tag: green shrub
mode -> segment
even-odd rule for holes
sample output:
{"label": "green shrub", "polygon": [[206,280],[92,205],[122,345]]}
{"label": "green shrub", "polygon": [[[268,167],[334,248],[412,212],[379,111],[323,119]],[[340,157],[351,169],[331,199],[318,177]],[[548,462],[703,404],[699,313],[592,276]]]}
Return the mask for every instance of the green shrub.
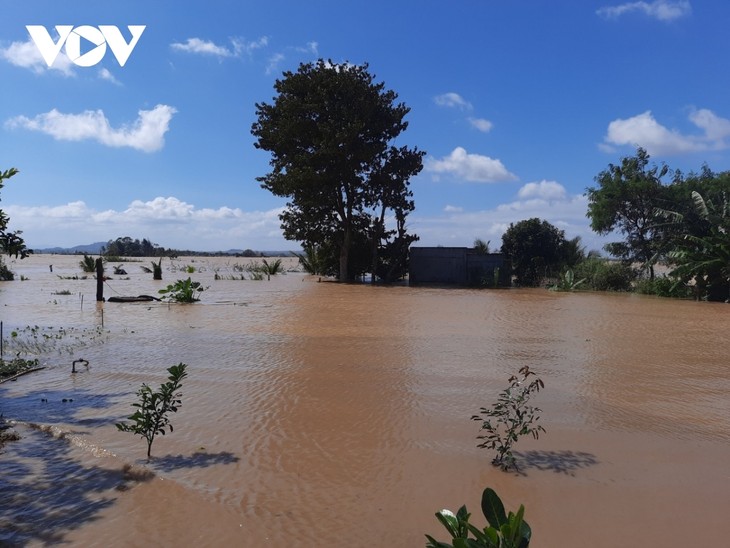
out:
{"label": "green shrub", "polygon": [[660,297],[681,298],[690,298],[692,295],[691,288],[685,283],[680,280],[665,276],[660,277],[655,277],[654,280],[646,278],[638,280],[635,284],[635,292],[642,294],[655,295]]}
{"label": "green shrub", "polygon": [[455,514],[449,510],[445,509],[435,514],[440,523],[444,526],[452,538],[452,544],[436,541],[431,535],[426,535],[428,541],[426,548],[528,548],[532,533],[528,524],[524,519],[524,505],[520,505],[517,513],[510,512],[506,515],[503,503],[494,490],[486,488],[482,494],[481,509],[490,526],[483,529],[478,528],[469,522],[470,514],[464,505]]}
{"label": "green shrub", "polygon": [[589,258],[575,266],[574,273],[575,277],[579,279],[585,279],[585,286],[593,290],[600,291],[630,291],[636,275],[635,271],[628,265],[617,261],[613,261],[600,258]]}

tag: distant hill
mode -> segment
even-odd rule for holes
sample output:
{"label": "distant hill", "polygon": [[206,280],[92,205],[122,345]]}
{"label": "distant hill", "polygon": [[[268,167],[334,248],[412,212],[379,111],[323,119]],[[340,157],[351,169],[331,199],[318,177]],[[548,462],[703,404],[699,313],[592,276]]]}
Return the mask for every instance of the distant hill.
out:
{"label": "distant hill", "polygon": [[84,245],[79,245],[68,248],[57,247],[41,249],[35,249],[34,253],[53,254],[80,254],[84,253],[89,254],[100,254],[102,247],[107,246],[107,242],[95,242],[95,243]]}
{"label": "distant hill", "polygon": [[[34,253],[47,254],[82,254],[99,255],[102,248],[106,246],[109,242],[96,242],[85,245],[79,245],[67,248],[57,247],[38,249],[34,249]],[[230,249],[226,251],[212,252],[201,252],[188,250],[176,252],[179,255],[224,255],[239,256],[244,254],[244,250],[238,249]],[[255,251],[256,256],[271,257],[290,257],[294,256],[294,252],[290,251],[273,251],[265,250],[263,251]],[[252,250],[245,250],[250,252]]]}

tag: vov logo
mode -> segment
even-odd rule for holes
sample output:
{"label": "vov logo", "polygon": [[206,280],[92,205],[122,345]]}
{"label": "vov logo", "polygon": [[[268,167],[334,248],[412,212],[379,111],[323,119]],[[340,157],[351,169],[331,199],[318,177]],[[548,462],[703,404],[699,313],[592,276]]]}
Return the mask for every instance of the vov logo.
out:
{"label": "vov logo", "polygon": [[[85,25],[75,27],[71,25],[56,25],[55,28],[59,36],[58,41],[54,42],[46,28],[41,25],[27,25],[26,28],[47,65],[51,67],[65,44],[65,53],[71,61],[78,66],[89,67],[96,65],[104,58],[108,45],[121,67],[125,65],[147,25],[131,25],[127,26],[131,36],[131,41],[127,42],[118,28],[111,25],[100,25],[96,27]],[[95,46],[82,54],[81,50],[82,38]]]}

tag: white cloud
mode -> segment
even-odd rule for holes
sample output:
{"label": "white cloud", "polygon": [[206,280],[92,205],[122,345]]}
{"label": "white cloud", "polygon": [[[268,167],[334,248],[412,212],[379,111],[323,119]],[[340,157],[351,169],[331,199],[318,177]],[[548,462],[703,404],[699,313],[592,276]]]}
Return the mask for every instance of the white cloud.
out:
{"label": "white cloud", "polygon": [[267,64],[266,71],[265,71],[267,75],[272,73],[277,70],[279,65],[286,57],[281,53],[276,53],[270,57]]}
{"label": "white cloud", "polygon": [[602,17],[611,18],[617,18],[626,13],[637,12],[641,12],[650,17],[663,21],[671,21],[691,14],[692,10],[689,0],[656,0],[652,2],[640,1],[630,2],[615,6],[606,6],[598,9],[596,13]]}
{"label": "white cloud", "polygon": [[280,226],[279,216],[283,208],[277,208],[265,211],[248,211],[224,206],[217,208],[199,208],[173,197],[157,197],[149,201],[135,200],[124,210],[96,210],[81,200],[55,206],[9,206],[5,208],[14,225],[24,228],[23,237],[30,247],[49,246],[71,246],[128,235],[134,238],[147,238],[164,247],[210,251],[244,248],[279,250],[298,249],[298,244],[284,240]]}
{"label": "white cloud", "polygon": [[458,108],[462,110],[472,110],[472,105],[458,94],[454,92],[449,92],[444,94],[434,97],[434,101],[437,105],[452,108]]}
{"label": "white cloud", "polygon": [[109,70],[105,68],[103,68],[99,70],[99,77],[103,80],[109,81],[115,85],[121,85],[121,81],[120,83]]}
{"label": "white cloud", "polygon": [[257,50],[266,47],[268,44],[268,36],[264,36],[256,40],[247,42],[243,40],[237,39],[233,39],[232,41],[236,55],[243,53],[250,55]]}
{"label": "white cloud", "polygon": [[644,148],[651,154],[662,154],[667,155],[687,153],[708,150],[720,150],[730,148],[730,120],[716,116],[712,111],[705,109],[693,110],[689,117],[691,123],[703,130],[703,134],[695,135],[686,135],[674,129],[669,129],[657,122],[649,110],[639,115],[626,119],[618,119],[610,122],[604,141],[600,147],[607,151],[612,151],[614,146],[628,145],[633,147],[640,146]]}
{"label": "white cloud", "polygon": [[318,42],[314,41],[309,41],[305,47],[296,47],[295,50],[304,53],[310,53],[316,56],[318,55]]}
{"label": "white cloud", "polygon": [[41,74],[51,70],[59,72],[66,76],[70,76],[74,75],[73,68],[73,64],[63,51],[59,53],[51,67],[48,67],[40,52],[32,40],[25,42],[14,42],[6,48],[0,48],[0,58],[4,59],[13,65],[31,70],[37,74]]}
{"label": "white cloud", "polygon": [[455,206],[449,205],[447,204],[444,208],[444,212],[449,213],[451,213],[462,212],[464,208],[459,206]]}
{"label": "white cloud", "polygon": [[473,182],[488,182],[511,181],[518,180],[516,176],[507,170],[500,160],[477,154],[469,154],[463,147],[457,147],[447,156],[439,160],[429,157],[425,166],[426,171],[437,174],[449,174]]}
{"label": "white cloud", "polygon": [[543,180],[539,182],[531,182],[524,185],[518,192],[518,198],[525,200],[530,199],[540,199],[548,201],[565,200],[567,196],[566,189],[560,184],[554,181],[549,181]]}
{"label": "white cloud", "polygon": [[718,148],[726,148],[728,144],[723,141],[730,136],[730,120],[719,117],[711,111],[707,109],[700,109],[692,112],[689,117],[690,121],[695,125],[705,131],[705,135],[706,141],[715,143]]}
{"label": "white cloud", "polygon": [[219,57],[231,57],[235,56],[235,51],[229,49],[223,46],[219,46],[210,41],[205,41],[198,38],[190,38],[184,43],[172,43],[171,46],[173,50],[196,54],[209,55]]}
{"label": "white cloud", "polygon": [[581,236],[583,244],[589,249],[601,250],[607,239],[598,236],[592,232],[585,214],[587,209],[587,198],[582,195],[569,195],[562,185],[553,181],[542,181],[538,183],[529,183],[520,188],[514,201],[501,204],[489,210],[465,210],[461,208],[445,208],[442,215],[426,217],[420,215],[418,209],[410,217],[409,228],[421,237],[417,245],[429,246],[436,245],[471,246],[476,236],[492,242],[491,247],[498,250],[501,245],[501,237],[511,223],[535,217],[546,220],[558,228],[564,230],[567,238]]}
{"label": "white cloud", "polygon": [[7,121],[5,125],[10,128],[19,128],[42,132],[51,136],[55,139],[68,141],[95,140],[104,145],[114,147],[128,147],[147,152],[153,152],[161,149],[164,145],[164,135],[169,129],[169,124],[173,115],[177,112],[175,108],[167,105],[157,105],[153,110],[138,110],[138,117],[133,123],[124,125],[117,129],[112,128],[102,110],[86,111],[80,114],[65,114],[54,109],[47,113],[40,114],[31,119],[24,116],[18,116]]}
{"label": "white cloud", "polygon": [[264,48],[268,45],[268,36],[263,36],[256,40],[249,41],[239,38],[234,38],[230,39],[231,46],[218,45],[211,41],[205,40],[198,38],[189,38],[183,43],[179,42],[173,43],[170,46],[173,50],[187,53],[217,57],[218,59],[239,57],[243,54],[252,55],[256,50]]}
{"label": "white cloud", "polygon": [[493,125],[491,121],[481,118],[469,118],[468,120],[473,127],[482,132],[487,133],[492,129]]}

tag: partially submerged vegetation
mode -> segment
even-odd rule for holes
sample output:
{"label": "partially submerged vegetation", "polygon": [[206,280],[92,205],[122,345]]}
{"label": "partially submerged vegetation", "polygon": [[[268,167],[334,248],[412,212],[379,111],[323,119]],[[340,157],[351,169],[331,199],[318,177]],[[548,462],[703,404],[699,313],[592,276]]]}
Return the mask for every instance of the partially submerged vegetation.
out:
{"label": "partially submerged vegetation", "polygon": [[249,280],[261,281],[266,277],[268,281],[273,276],[285,272],[281,257],[270,262],[266,259],[262,259],[261,262],[256,261],[246,264],[236,263],[226,268],[234,273],[223,274],[221,267],[215,268],[214,280]]}
{"label": "partially submerged vegetation", "polygon": [[173,284],[168,285],[167,287],[158,291],[158,293],[163,295],[163,300],[181,303],[191,303],[199,301],[200,294],[208,288],[202,286],[201,282],[194,281],[189,277],[184,280],[178,280]]}
{"label": "partially submerged vegetation", "polygon": [[10,360],[0,359],[0,382],[17,377],[18,376],[31,371],[39,367],[39,359],[25,359],[17,356]]}
{"label": "partially submerged vegetation", "polygon": [[106,332],[102,327],[84,328],[44,327],[36,325],[11,330],[10,336],[5,336],[2,341],[4,350],[17,356],[39,356],[55,352],[59,354],[71,354],[80,348],[86,347],[92,344],[103,343]]}

